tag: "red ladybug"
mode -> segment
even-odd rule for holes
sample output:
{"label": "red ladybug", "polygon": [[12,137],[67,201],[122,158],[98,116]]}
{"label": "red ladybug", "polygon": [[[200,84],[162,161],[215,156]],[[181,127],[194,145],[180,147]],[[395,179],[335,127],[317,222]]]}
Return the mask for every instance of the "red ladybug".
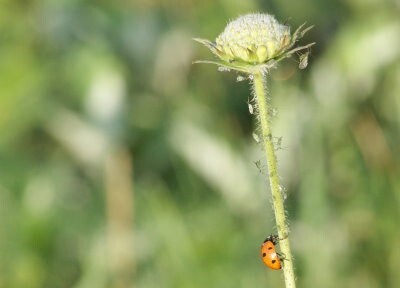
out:
{"label": "red ladybug", "polygon": [[282,268],[282,261],[283,259],[278,252],[276,252],[275,246],[279,238],[277,235],[269,235],[271,236],[267,237],[261,247],[261,256],[263,261],[265,265],[274,270],[278,270]]}

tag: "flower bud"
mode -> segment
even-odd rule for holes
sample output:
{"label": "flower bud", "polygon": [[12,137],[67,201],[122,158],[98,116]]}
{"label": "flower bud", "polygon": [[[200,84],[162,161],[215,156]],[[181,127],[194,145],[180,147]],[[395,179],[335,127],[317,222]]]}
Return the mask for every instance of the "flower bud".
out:
{"label": "flower bud", "polygon": [[221,58],[227,61],[233,61],[237,60],[252,63],[263,63],[277,56],[289,46],[291,42],[290,27],[278,23],[276,19],[272,16],[267,14],[250,14],[240,17],[229,23],[223,32],[216,38],[216,49],[221,51]]}
{"label": "flower bud", "polygon": [[211,50],[221,61],[197,61],[194,63],[212,63],[226,68],[248,73],[252,73],[256,70],[260,70],[265,71],[274,66],[278,62],[283,59],[289,57],[295,52],[307,49],[316,43],[312,43],[301,47],[292,48],[295,44],[312,26],[304,29],[303,28],[305,24],[301,25],[292,35],[290,32],[290,27],[279,23],[272,15],[266,14],[247,14],[236,19],[230,22],[222,33],[217,37],[215,43],[206,39],[194,38],[194,40],[201,43]]}

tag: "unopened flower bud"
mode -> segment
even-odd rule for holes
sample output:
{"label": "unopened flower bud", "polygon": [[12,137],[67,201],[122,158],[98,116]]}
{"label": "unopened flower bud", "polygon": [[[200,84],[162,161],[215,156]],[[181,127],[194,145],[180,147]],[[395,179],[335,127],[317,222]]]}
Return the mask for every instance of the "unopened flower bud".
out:
{"label": "unopened flower bud", "polygon": [[194,38],[194,40],[200,42],[212,51],[221,61],[196,61],[196,63],[210,63],[243,72],[251,73],[256,69],[265,70],[273,66],[276,62],[291,56],[295,52],[310,48],[314,43],[292,49],[298,39],[300,39],[311,27],[305,28],[303,31],[304,24],[299,27],[292,35],[290,32],[290,27],[279,23],[272,15],[266,14],[247,14],[236,19],[229,23],[221,34],[217,37],[215,42],[204,39]]}
{"label": "unopened flower bud", "polygon": [[278,23],[276,19],[272,16],[267,14],[249,14],[240,17],[228,24],[223,32],[216,38],[216,49],[220,52],[221,58],[227,61],[232,61],[237,60],[252,63],[263,63],[277,56],[289,46],[291,38],[290,31],[290,27]]}

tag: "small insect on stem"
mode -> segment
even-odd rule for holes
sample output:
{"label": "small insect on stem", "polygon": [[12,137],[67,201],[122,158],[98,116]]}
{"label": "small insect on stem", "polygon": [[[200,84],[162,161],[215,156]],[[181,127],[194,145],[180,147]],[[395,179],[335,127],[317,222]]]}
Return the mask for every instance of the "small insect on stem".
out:
{"label": "small insect on stem", "polygon": [[258,144],[260,142],[260,138],[259,138],[258,134],[254,133],[252,133],[253,138]]}
{"label": "small insect on stem", "polygon": [[275,149],[277,150],[282,149],[282,137],[276,137],[275,145]]}
{"label": "small insect on stem", "polygon": [[252,104],[251,105],[249,98],[247,101],[249,112],[252,116],[254,113],[254,108]]}
{"label": "small insect on stem", "polygon": [[299,56],[299,69],[305,69],[307,67],[308,63],[308,61],[309,51],[308,51],[304,53]]}

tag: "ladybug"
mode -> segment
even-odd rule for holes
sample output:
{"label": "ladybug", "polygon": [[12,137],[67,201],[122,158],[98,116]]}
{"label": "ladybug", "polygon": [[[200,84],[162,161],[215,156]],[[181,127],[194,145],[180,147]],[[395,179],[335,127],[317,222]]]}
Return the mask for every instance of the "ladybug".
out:
{"label": "ladybug", "polygon": [[282,261],[283,259],[281,255],[277,252],[276,251],[275,246],[279,238],[277,235],[270,235],[270,236],[266,238],[261,247],[261,255],[263,263],[268,267],[274,270],[278,270],[282,268]]}

